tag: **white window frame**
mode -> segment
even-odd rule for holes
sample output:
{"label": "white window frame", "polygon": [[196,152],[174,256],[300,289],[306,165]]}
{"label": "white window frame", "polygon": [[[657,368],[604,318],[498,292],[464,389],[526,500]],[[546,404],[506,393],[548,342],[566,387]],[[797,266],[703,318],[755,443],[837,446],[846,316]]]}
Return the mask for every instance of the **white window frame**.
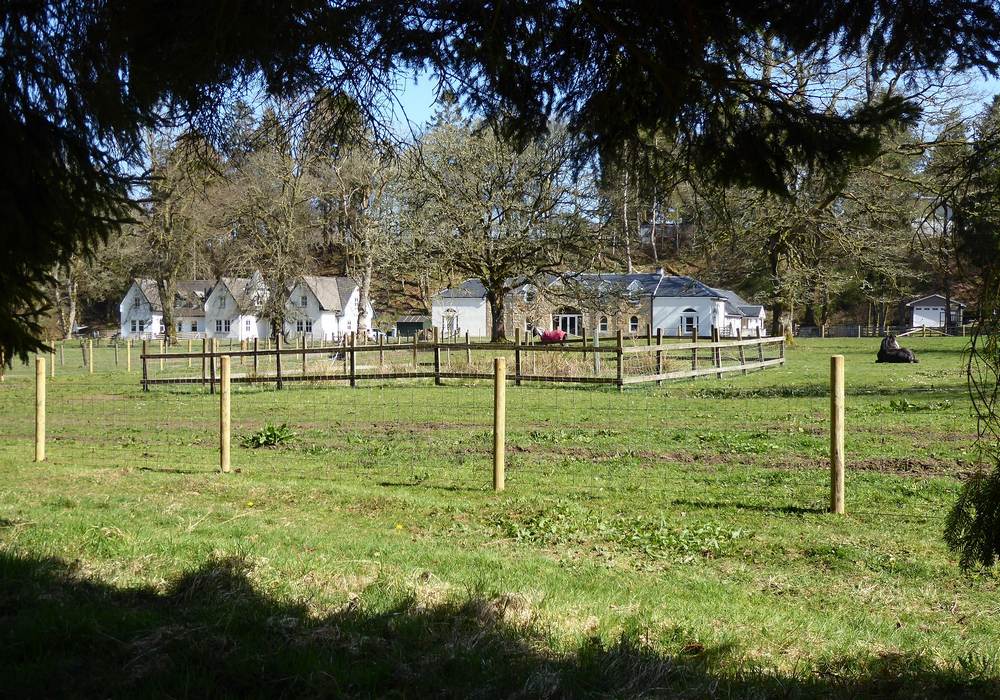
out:
{"label": "white window frame", "polygon": [[639,328],[639,319],[637,315],[630,316],[629,326],[630,332],[634,333],[638,332]]}
{"label": "white window frame", "polygon": [[697,332],[699,325],[699,318],[697,310],[689,307],[680,313],[680,325],[685,335],[689,335],[693,329]]}
{"label": "white window frame", "polygon": [[301,334],[304,330],[304,324],[303,320],[297,320],[296,323],[296,332]]}
{"label": "white window frame", "polygon": [[313,323],[311,319],[306,319],[305,322],[305,332],[311,334],[313,329]]}
{"label": "white window frame", "polygon": [[133,333],[137,332],[137,322],[135,319],[131,320],[131,332]]}
{"label": "white window frame", "polygon": [[307,308],[308,304],[308,299],[307,295],[302,294],[304,295],[300,295],[300,302],[299,306],[302,308]]}
{"label": "white window frame", "polygon": [[247,333],[251,332],[252,328],[252,323],[251,319],[246,319],[245,322],[245,330]]}
{"label": "white window frame", "polygon": [[227,333],[231,332],[231,321],[230,319],[226,319],[224,320],[223,321],[223,330],[226,334]]}
{"label": "white window frame", "polygon": [[216,324],[215,332],[220,333],[222,332],[222,319],[216,319]]}
{"label": "white window frame", "polygon": [[198,332],[198,322],[196,321],[192,321],[191,324],[191,331],[194,332]]}
{"label": "white window frame", "polygon": [[607,332],[609,328],[609,320],[607,316],[601,316],[599,321],[598,328],[600,332]]}
{"label": "white window frame", "polygon": [[138,321],[138,332],[140,333],[144,332],[145,326],[145,321],[141,319],[139,320]]}

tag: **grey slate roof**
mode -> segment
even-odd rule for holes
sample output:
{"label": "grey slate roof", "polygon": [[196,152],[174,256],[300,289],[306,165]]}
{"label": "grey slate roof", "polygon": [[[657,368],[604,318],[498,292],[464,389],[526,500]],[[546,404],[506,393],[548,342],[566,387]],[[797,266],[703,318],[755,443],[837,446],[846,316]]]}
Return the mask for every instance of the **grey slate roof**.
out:
{"label": "grey slate roof", "polygon": [[343,311],[345,306],[351,295],[358,286],[354,280],[348,277],[304,276],[300,278],[316,297],[321,309],[327,311]]}
{"label": "grey slate roof", "polygon": [[470,279],[463,282],[458,286],[445,289],[438,292],[435,296],[443,298],[484,298],[486,295],[486,290],[483,284],[477,279]]}
{"label": "grey slate roof", "polygon": [[[932,299],[940,299],[940,304],[944,306],[946,299],[944,295],[939,293],[933,293],[935,294],[926,295],[906,303],[906,306],[912,306],[926,301]],[[956,299],[952,298],[951,303],[956,306],[962,307],[966,307],[966,305]]]}
{"label": "grey slate roof", "polygon": [[[726,304],[726,313],[735,316],[758,316],[763,307],[750,304],[733,291],[713,288],[689,276],[663,275],[656,273],[578,273],[562,278],[554,276],[547,278],[549,284],[561,283],[569,287],[576,285],[591,292],[606,289],[610,292],[634,291],[636,295],[658,297],[692,297],[722,299]],[[455,287],[443,290],[435,296],[443,298],[484,298],[486,291],[480,280],[470,279]],[[516,289],[524,286],[519,284]]]}
{"label": "grey slate roof", "polygon": [[[204,303],[213,288],[213,282],[206,280],[183,280],[176,283],[176,294],[173,308],[185,316],[204,316]],[[158,288],[155,280],[144,278],[136,278],[135,282],[149,303],[152,310],[162,313],[163,307]]]}

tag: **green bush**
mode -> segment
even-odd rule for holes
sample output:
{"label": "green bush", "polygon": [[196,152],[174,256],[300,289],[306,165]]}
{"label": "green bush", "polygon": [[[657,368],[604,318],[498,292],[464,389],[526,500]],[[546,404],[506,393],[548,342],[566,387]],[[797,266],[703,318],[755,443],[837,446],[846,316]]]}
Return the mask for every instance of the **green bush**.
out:
{"label": "green bush", "polygon": [[296,435],[287,425],[287,423],[283,423],[279,426],[268,424],[260,430],[244,436],[241,440],[241,446],[248,448],[274,447],[281,445],[292,440]]}

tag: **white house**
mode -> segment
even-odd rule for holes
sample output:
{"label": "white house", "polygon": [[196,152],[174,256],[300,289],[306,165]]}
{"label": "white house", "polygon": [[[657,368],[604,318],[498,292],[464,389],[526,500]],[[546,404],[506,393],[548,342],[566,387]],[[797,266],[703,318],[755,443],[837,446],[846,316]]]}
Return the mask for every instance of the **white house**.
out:
{"label": "white house", "polygon": [[[155,280],[136,278],[128,289],[120,305],[120,335],[124,338],[149,338],[161,336],[166,332],[163,323],[163,307]],[[205,332],[205,300],[212,290],[213,282],[202,280],[186,280],[177,282],[173,307],[174,317],[178,333],[200,335]]]}
{"label": "white house", "polygon": [[[311,340],[335,340],[358,329],[360,310],[360,288],[353,279],[346,277],[301,276],[292,285],[286,305],[284,334],[294,337],[306,337]],[[370,300],[366,307],[369,324],[374,315]]]}
{"label": "white house", "polygon": [[[932,294],[910,301],[906,305],[910,310],[911,327],[943,328],[945,324],[945,312],[947,305],[947,301],[943,294]],[[952,298],[951,305],[950,324],[955,325],[961,325],[964,321],[963,316],[966,305]]]}
{"label": "white house", "polygon": [[[764,336],[765,311],[762,306],[750,304],[730,290],[714,289],[690,277],[667,275],[659,270],[654,273],[613,274],[599,273],[579,273],[566,278],[550,278],[539,295],[532,285],[517,285],[505,301],[507,329],[522,327],[526,332],[533,326],[561,329],[572,335],[580,335],[584,328],[610,334],[619,329],[627,333],[644,332],[647,323],[655,334],[658,329],[666,336],[689,335],[696,328],[699,336],[708,337],[715,326],[723,336],[752,335],[759,329]],[[489,336],[491,324],[484,286],[477,280],[467,280],[459,285],[441,291],[432,299],[432,323],[446,335],[469,332],[471,336]],[[535,296],[547,297],[545,304],[535,305]],[[606,300],[613,311],[601,311],[602,300]],[[589,297],[589,301],[573,302],[573,296]]]}
{"label": "white house", "polygon": [[457,286],[443,290],[433,296],[431,320],[433,327],[439,328],[446,337],[459,333],[467,332],[474,337],[488,337],[490,333],[489,311],[486,299],[486,289],[479,280],[467,280]]}
{"label": "white house", "polygon": [[259,316],[262,304],[267,298],[267,289],[259,272],[255,272],[250,278],[223,277],[218,280],[205,302],[204,310],[207,333],[207,337],[240,340],[266,337],[270,336],[270,320]]}

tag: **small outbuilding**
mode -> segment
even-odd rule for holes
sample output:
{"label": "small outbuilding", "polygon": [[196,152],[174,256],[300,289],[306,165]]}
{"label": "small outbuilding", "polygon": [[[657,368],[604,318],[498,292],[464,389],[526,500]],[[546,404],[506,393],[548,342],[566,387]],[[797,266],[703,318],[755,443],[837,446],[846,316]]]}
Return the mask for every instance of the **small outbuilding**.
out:
{"label": "small outbuilding", "polygon": [[431,318],[426,315],[407,315],[399,318],[396,322],[395,327],[397,335],[403,337],[412,337],[423,331],[431,328]]}
{"label": "small outbuilding", "polygon": [[[935,293],[908,302],[906,306],[910,311],[910,325],[915,328],[925,327],[932,328],[945,328],[947,300],[943,294]],[[964,324],[964,310],[967,305],[952,298],[951,303],[949,325],[958,326]]]}

